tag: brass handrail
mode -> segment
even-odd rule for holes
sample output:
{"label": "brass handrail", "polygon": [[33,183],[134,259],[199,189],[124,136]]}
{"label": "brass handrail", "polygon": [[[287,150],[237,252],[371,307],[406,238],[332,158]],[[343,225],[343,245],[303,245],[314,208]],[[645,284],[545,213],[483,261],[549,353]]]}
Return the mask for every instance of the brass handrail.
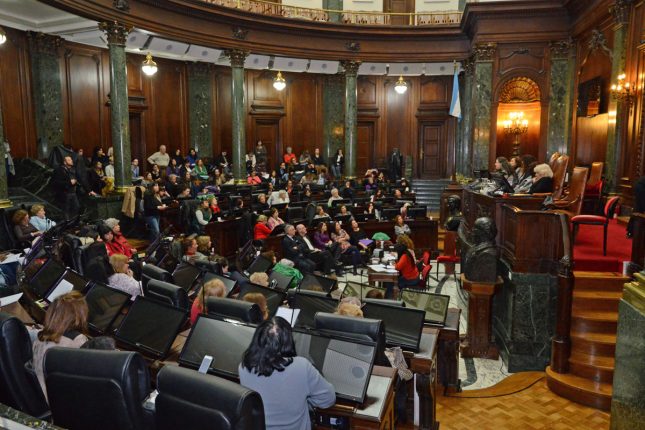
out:
{"label": "brass handrail", "polygon": [[[396,13],[323,9],[310,8],[286,5],[262,0],[199,0],[210,4],[238,9],[259,14],[320,22],[329,22],[358,25],[405,25],[414,26],[437,25],[457,25],[461,22],[462,12],[458,11],[408,13]],[[392,20],[393,17],[406,19],[398,19]]]}

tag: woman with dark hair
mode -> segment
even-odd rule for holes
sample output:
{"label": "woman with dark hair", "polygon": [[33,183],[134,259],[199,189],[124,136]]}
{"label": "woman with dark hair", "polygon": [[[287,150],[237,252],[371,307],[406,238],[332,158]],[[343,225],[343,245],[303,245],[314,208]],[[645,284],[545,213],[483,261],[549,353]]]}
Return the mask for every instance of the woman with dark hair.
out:
{"label": "woman with dark hair", "polygon": [[342,176],[344,164],[345,163],[344,158],[343,151],[342,149],[338,149],[335,156],[332,159],[332,173],[337,180]]}
{"label": "woman with dark hair", "polygon": [[173,174],[179,176],[181,172],[181,166],[177,164],[177,160],[176,158],[172,158],[169,164],[166,168],[166,177],[168,177]]}
{"label": "woman with dark hair", "polygon": [[88,170],[88,184],[91,191],[97,194],[100,194],[102,189],[105,185],[105,174],[103,170],[103,165],[99,160],[92,164],[92,169]]}
{"label": "woman with dark hair", "polygon": [[363,263],[359,249],[351,244],[349,235],[342,227],[341,222],[334,222],[334,226],[331,235],[332,240],[337,244],[340,250],[340,254],[350,256],[353,267],[353,274],[357,275],[357,267]]}
{"label": "woman with dark hair", "polygon": [[517,184],[518,180],[517,176],[514,169],[511,166],[506,157],[497,157],[495,164],[495,168],[496,172],[504,176],[511,186]]}
{"label": "woman with dark hair", "polygon": [[400,291],[404,288],[417,286],[419,281],[419,272],[416,263],[414,252],[414,245],[411,239],[406,235],[400,235],[397,239],[396,249],[397,251],[397,262],[395,265],[396,270],[398,270],[400,275],[398,280],[398,284]]}
{"label": "woman with dark hair", "polygon": [[297,356],[291,327],[287,321],[280,317],[275,317],[258,325],[249,347],[245,352],[239,368],[240,384],[259,393],[263,401],[266,430],[288,429],[295,430],[308,430],[312,428],[308,407],[328,408],[335,403],[335,391],[333,386],[327,382],[306,358]]}
{"label": "woman with dark hair", "polygon": [[153,183],[144,196],[144,216],[150,232],[150,240],[152,241],[156,240],[160,233],[160,211],[165,210],[167,206],[162,201],[162,192],[158,183]]}
{"label": "woman with dark hair", "polygon": [[21,248],[26,248],[31,247],[31,244],[34,238],[42,234],[42,232],[32,225],[29,221],[29,215],[27,211],[19,208],[13,215],[12,220],[14,224],[14,234],[19,243]]}
{"label": "woman with dark hair", "polygon": [[199,157],[195,149],[191,148],[189,151],[189,154],[185,157],[185,161],[189,162],[191,168],[195,166]]}

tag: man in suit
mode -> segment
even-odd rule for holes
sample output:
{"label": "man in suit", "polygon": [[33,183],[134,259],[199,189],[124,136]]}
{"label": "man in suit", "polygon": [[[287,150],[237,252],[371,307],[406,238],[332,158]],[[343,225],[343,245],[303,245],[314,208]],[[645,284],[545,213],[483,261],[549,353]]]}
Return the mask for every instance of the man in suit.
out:
{"label": "man in suit", "polygon": [[[80,205],[77,194],[77,187],[81,186],[74,170],[74,164],[71,156],[68,155],[63,158],[63,163],[54,170],[52,177],[52,185],[57,194],[57,199],[63,208],[65,219],[68,220],[79,214],[80,210]],[[90,192],[89,195],[94,196],[95,192]]]}
{"label": "man in suit", "polygon": [[294,226],[286,223],[284,230],[285,236],[282,241],[282,248],[284,257],[294,262],[298,269],[304,272],[313,273],[316,267],[316,263],[308,258],[306,258],[303,252],[304,251],[303,244],[296,238],[296,230]]}
{"label": "man in suit", "polygon": [[[315,262],[318,269],[326,274],[332,274],[336,266],[335,260],[332,254],[328,251],[315,248],[310,240],[307,236],[307,229],[302,223],[296,226],[297,234],[296,240],[301,244],[300,248],[305,257]],[[337,275],[341,275],[341,268],[336,269]]]}

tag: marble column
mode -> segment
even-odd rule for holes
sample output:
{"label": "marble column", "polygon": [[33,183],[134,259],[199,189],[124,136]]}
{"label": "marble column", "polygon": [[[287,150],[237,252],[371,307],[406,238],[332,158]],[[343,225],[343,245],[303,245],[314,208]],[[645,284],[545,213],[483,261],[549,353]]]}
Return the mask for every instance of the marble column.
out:
{"label": "marble column", "polygon": [[460,90],[462,113],[462,119],[460,123],[460,143],[457,149],[456,156],[456,173],[468,177],[472,177],[472,147],[473,143],[472,126],[472,118],[473,114],[472,103],[473,84],[474,72],[474,62],[472,58],[468,58],[463,64],[464,72],[463,77],[459,83],[463,82],[463,86]]}
{"label": "marble column", "polygon": [[4,130],[1,102],[0,105],[0,208],[7,208],[12,206],[12,204],[8,197],[8,181],[6,168],[5,155],[5,151],[6,151],[4,143],[5,139]]}
{"label": "marble column", "polygon": [[28,32],[29,49],[31,66],[34,105],[37,139],[37,155],[39,159],[47,159],[53,147],[64,144],[63,123],[62,82],[58,51],[62,43],[62,38],[55,36],[33,32]]}
{"label": "marble column", "polygon": [[351,61],[347,60],[341,62],[345,76],[345,126],[344,130],[345,134],[345,176],[349,179],[354,179],[356,175],[357,149],[357,77],[358,69],[361,63],[360,61]]}
{"label": "marble column", "polygon": [[110,103],[111,129],[115,174],[115,191],[122,193],[132,185],[131,168],[131,144],[130,140],[126,59],[125,46],[130,29],[122,24],[115,22],[103,22],[99,24],[99,28],[106,33],[108,43],[110,63]]}
{"label": "marble column", "polygon": [[[605,159],[605,183],[602,188],[610,192],[616,192],[621,172],[619,170],[620,157],[624,143],[624,131],[626,127],[627,116],[629,113],[629,105],[624,102],[618,102],[610,98],[608,111],[610,112],[610,117],[615,111],[615,121],[609,121],[608,130],[607,145]],[[612,57],[611,84],[617,82],[617,76],[625,71],[626,51],[626,42],[628,31],[628,24],[632,0],[616,0],[615,4],[609,9],[614,19],[614,31]]]}
{"label": "marble column", "polygon": [[197,150],[200,157],[213,157],[212,138],[212,116],[213,92],[212,69],[210,64],[197,62],[188,65],[189,120],[189,127],[190,145]]}
{"label": "marble column", "polygon": [[618,327],[616,341],[615,364],[611,410],[610,430],[629,430],[641,428],[645,422],[645,359],[645,339],[642,335],[645,331],[645,271],[635,274],[635,280],[625,285],[623,297],[619,304]]}
{"label": "marble column", "polygon": [[550,50],[550,81],[548,115],[547,150],[546,159],[548,160],[553,153],[571,154],[571,136],[572,112],[575,76],[575,65],[574,44],[567,40],[550,43]]}
{"label": "marble column", "polygon": [[490,138],[491,116],[492,93],[493,61],[497,47],[495,43],[489,43],[476,45],[473,52],[474,64],[474,77],[471,100],[472,108],[472,126],[473,130],[472,147],[472,169],[489,169]]}
{"label": "marble column", "polygon": [[343,145],[344,113],[343,109],[344,103],[344,80],[342,75],[326,75],[324,79],[323,96],[323,146],[322,151],[325,161],[329,164],[338,149],[342,149]]}
{"label": "marble column", "polygon": [[244,62],[249,53],[244,51],[235,49],[236,50],[229,50],[225,53],[230,59],[232,71],[232,151],[233,173],[234,179],[236,184],[246,184],[246,172],[245,163],[246,141],[245,131],[246,114],[244,84]]}

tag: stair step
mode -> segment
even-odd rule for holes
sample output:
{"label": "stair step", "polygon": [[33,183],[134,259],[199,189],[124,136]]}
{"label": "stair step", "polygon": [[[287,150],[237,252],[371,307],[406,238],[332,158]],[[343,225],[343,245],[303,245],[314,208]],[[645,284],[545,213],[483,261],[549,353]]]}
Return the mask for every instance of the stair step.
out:
{"label": "stair step", "polygon": [[599,333],[591,332],[583,333],[572,331],[570,336],[571,338],[571,345],[572,351],[578,351],[587,354],[595,354],[609,356],[614,356],[616,344],[616,333]]}
{"label": "stair step", "polygon": [[574,291],[609,291],[622,292],[623,286],[624,283],[629,282],[629,278],[617,272],[598,272],[574,271],[575,283]]}
{"label": "stair step", "polygon": [[615,334],[617,330],[618,313],[610,311],[589,310],[577,309],[573,308],[572,311],[572,330],[581,333],[587,332],[606,333],[611,333]]}
{"label": "stair step", "polygon": [[573,350],[569,359],[570,373],[596,382],[602,382],[611,384],[613,380],[615,361],[613,357],[598,355],[592,355],[581,353]]}
{"label": "stair step", "polygon": [[572,401],[609,412],[611,404],[612,388],[612,383],[595,382],[585,378],[571,374],[560,374],[552,371],[550,366],[546,368],[547,384],[552,391],[557,394]]}
{"label": "stair step", "polygon": [[622,297],[622,291],[612,291],[588,290],[576,291],[574,288],[573,297],[573,301],[572,305],[574,309],[607,311],[618,311],[618,306],[619,302]]}

